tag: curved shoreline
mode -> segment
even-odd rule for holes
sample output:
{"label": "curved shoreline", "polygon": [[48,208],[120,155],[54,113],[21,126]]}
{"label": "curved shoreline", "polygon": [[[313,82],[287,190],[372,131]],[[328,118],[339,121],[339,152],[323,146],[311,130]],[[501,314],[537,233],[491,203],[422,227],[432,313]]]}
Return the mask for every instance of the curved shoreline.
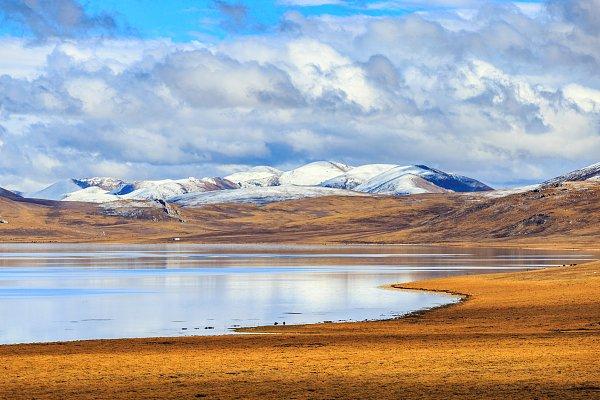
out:
{"label": "curved shoreline", "polygon": [[201,398],[379,398],[385,399],[452,398],[476,399],[487,398],[547,398],[584,399],[596,397],[600,394],[600,372],[597,368],[597,350],[600,346],[600,261],[580,265],[527,271],[439,278],[399,285],[404,289],[420,289],[469,294],[469,300],[392,320],[367,322],[267,327],[266,331],[278,331],[279,335],[242,335],[94,341],[0,347],[0,357],[4,370],[0,377],[0,399],[111,399],[152,398],[170,399]]}
{"label": "curved shoreline", "polygon": [[[242,334],[275,334],[284,332],[276,332],[277,328],[313,326],[320,326],[324,324],[343,324],[372,323],[399,320],[416,316],[423,315],[428,312],[442,308],[455,306],[470,299],[470,295],[443,290],[433,290],[416,288],[404,287],[403,284],[388,284],[380,287],[381,289],[394,290],[427,292],[443,294],[459,297],[458,301],[419,309],[389,318],[377,319],[367,319],[358,321],[324,321],[315,323],[293,324],[272,326],[270,325],[262,325],[250,327],[241,327],[233,329],[234,332]],[[270,329],[276,331],[265,331]],[[419,280],[413,282],[419,282]]]}
{"label": "curved shoreline", "polygon": [[[272,325],[262,325],[243,327],[237,327],[230,330],[237,334],[251,334],[255,335],[268,334],[276,334],[279,332],[264,332],[265,328],[280,327],[282,328],[286,326],[292,327],[311,326],[318,326],[324,324],[338,324],[347,323],[345,324],[380,322],[398,320],[425,314],[430,311],[446,307],[454,306],[466,301],[470,298],[469,294],[458,293],[446,290],[434,290],[417,288],[405,287],[401,284],[388,284],[380,287],[380,289],[410,291],[416,291],[436,293],[459,297],[458,301],[422,308],[389,318],[339,321],[324,321],[312,323],[304,323],[270,326]],[[107,338],[81,339],[42,342],[0,343],[0,347],[16,346],[55,345],[77,343],[85,344],[87,342],[110,341],[145,340],[167,340],[173,338],[198,338],[207,337],[230,336],[226,334],[217,334],[213,335],[192,335],[170,336],[145,336],[141,337]]]}

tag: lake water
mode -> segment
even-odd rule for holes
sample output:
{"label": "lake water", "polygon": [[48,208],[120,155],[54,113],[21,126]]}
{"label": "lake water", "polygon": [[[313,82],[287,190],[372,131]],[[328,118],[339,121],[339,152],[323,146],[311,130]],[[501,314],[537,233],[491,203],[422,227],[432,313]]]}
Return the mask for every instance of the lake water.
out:
{"label": "lake water", "polygon": [[381,287],[389,284],[451,275],[526,269],[582,262],[598,258],[589,253],[486,249],[467,249],[407,246],[276,246],[155,245],[0,245],[0,344],[77,340],[81,339],[231,334],[233,328],[247,326],[368,320],[390,318],[418,310],[458,301],[457,297],[432,293],[390,290]]}

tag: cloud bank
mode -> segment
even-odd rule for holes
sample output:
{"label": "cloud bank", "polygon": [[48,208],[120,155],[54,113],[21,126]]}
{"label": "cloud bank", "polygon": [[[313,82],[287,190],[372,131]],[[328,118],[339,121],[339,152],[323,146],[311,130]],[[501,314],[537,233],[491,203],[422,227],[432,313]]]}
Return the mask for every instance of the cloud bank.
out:
{"label": "cloud bank", "polygon": [[[216,42],[173,43],[169,40],[148,40],[75,35],[75,31],[97,23],[86,14],[75,12],[75,17],[56,16],[57,11],[42,1],[37,13],[44,16],[42,23],[20,10],[19,18],[44,42],[36,43],[17,37],[0,37],[0,185],[28,189],[67,176],[114,175],[126,178],[149,178],[218,175],[251,165],[269,164],[285,168],[321,158],[353,163],[421,163],[468,175],[494,185],[540,180],[597,161],[600,150],[600,0],[549,1],[535,13],[526,13],[518,5],[487,3],[467,13],[460,10],[414,13],[396,17],[350,16],[307,16],[288,12],[275,33],[232,36]],[[18,1],[0,1],[0,8],[5,12]],[[70,9],[78,4],[66,0],[58,3]]]}

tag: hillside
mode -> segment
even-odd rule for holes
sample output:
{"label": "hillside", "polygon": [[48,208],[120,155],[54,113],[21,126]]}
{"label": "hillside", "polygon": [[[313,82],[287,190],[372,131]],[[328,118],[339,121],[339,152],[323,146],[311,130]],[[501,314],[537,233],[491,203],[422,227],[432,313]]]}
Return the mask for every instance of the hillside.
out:
{"label": "hillside", "polygon": [[583,181],[592,180],[600,180],[600,163],[595,163],[595,164],[582,168],[554,178],[547,181],[542,184],[546,186],[553,185],[559,185],[565,182]]}
{"label": "hillside", "polygon": [[0,197],[14,200],[19,198],[22,197],[13,192],[6,189],[0,187]]}
{"label": "hillside", "polygon": [[170,242],[176,236],[183,242],[237,242],[344,243],[468,243],[501,245],[524,244],[549,246],[560,245],[595,247],[600,243],[600,181],[575,182],[497,197],[489,197],[482,193],[466,194],[449,193],[427,194],[399,197],[361,197],[331,196],[284,201],[261,206],[253,204],[217,204],[188,208],[157,202],[143,203],[129,202],[101,205],[72,202],[48,202],[43,204],[0,198],[0,216],[10,223],[0,225],[0,241],[147,242]]}

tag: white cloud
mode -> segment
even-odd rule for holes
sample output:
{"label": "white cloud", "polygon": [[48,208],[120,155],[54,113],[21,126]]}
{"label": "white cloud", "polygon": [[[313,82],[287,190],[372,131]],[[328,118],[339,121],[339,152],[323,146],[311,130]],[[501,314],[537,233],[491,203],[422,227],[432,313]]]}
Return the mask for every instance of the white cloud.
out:
{"label": "white cloud", "polygon": [[563,90],[565,96],[579,106],[584,111],[592,113],[600,113],[600,90],[598,90],[576,84],[568,84]]}
{"label": "white cloud", "polygon": [[[183,177],[193,175],[219,175],[244,165],[269,164],[288,166],[311,160],[331,158],[353,164],[372,162],[424,163],[480,178],[493,183],[525,178],[540,179],[586,163],[597,162],[600,151],[600,37],[590,25],[594,18],[569,13],[563,6],[551,9],[549,14],[533,18],[513,6],[491,5],[479,8],[471,19],[445,12],[443,22],[434,14],[393,17],[303,17],[295,13],[285,16],[292,29],[273,34],[233,37],[216,45],[197,42],[179,45],[168,40],[99,39],[47,41],[42,45],[32,45],[13,38],[0,38],[0,52],[13,60],[0,59],[0,186],[30,186],[74,175],[117,175],[127,178]],[[573,0],[575,9],[586,9],[582,0]],[[452,17],[456,21],[450,29],[447,24]]]}

